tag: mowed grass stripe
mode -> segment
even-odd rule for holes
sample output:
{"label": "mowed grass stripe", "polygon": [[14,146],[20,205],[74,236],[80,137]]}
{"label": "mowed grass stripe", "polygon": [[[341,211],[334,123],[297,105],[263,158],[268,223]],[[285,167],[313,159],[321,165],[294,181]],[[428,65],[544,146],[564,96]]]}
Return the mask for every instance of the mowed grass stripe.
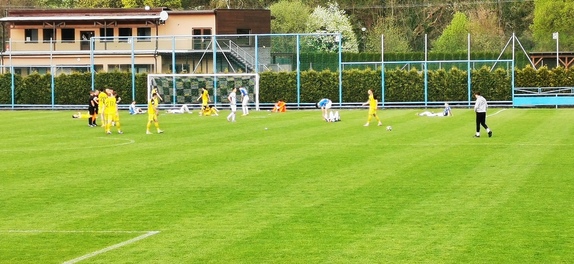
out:
{"label": "mowed grass stripe", "polygon": [[[569,110],[531,110],[509,109],[486,120],[495,132],[495,137],[474,139],[474,113],[470,110],[456,109],[453,118],[429,118],[416,116],[417,109],[379,111],[384,124],[394,128],[391,133],[372,122],[370,127],[362,127],[367,118],[364,110],[341,111],[343,121],[335,124],[322,122],[318,111],[293,111],[282,114],[255,112],[233,124],[225,122],[226,110],[218,117],[199,117],[195,115],[160,115],[164,135],[144,135],[146,116],[121,116],[125,135],[113,134],[110,138],[131,138],[135,143],[105,149],[113,158],[105,162],[114,169],[104,173],[98,171],[86,173],[80,157],[86,153],[81,149],[60,151],[59,168],[50,169],[53,158],[45,158],[47,151],[24,153],[20,151],[0,152],[0,157],[17,155],[9,165],[8,194],[0,194],[0,200],[9,201],[11,210],[0,209],[0,229],[44,227],[71,230],[162,230],[161,235],[97,257],[96,262],[347,262],[470,262],[520,260],[530,262],[548,257],[558,261],[570,258],[568,243],[573,233],[565,197],[573,193],[570,188],[557,188],[572,182],[556,173],[555,167],[565,169],[553,156],[564,156],[572,150],[571,136],[562,132],[572,130]],[[92,139],[104,136],[102,130],[85,128],[84,121],[59,118],[53,112],[32,112],[39,127],[36,132],[67,134],[71,145],[80,145],[78,138]],[[539,136],[544,127],[552,127],[558,119],[560,124],[545,137]],[[11,129],[18,131],[25,117],[20,115]],[[58,118],[57,125],[42,124],[44,113],[47,121]],[[550,207],[552,215],[532,217]],[[536,237],[530,243],[520,229]],[[543,196],[550,190],[558,190],[556,197]],[[22,134],[33,136],[33,131],[24,128]],[[520,245],[504,244],[513,240],[521,241]],[[57,139],[65,144],[67,136],[61,135]],[[27,157],[31,161],[29,166],[21,166]],[[12,145],[18,147],[26,146],[20,141]],[[66,260],[54,254],[56,262]],[[526,203],[531,210],[520,210]],[[530,162],[539,157],[540,163]],[[496,230],[507,230],[503,235]]]}

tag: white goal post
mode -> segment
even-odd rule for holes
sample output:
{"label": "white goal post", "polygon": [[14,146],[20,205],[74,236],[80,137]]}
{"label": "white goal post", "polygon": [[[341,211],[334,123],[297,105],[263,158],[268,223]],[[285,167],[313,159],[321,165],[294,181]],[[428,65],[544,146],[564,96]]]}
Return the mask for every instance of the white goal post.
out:
{"label": "white goal post", "polygon": [[[152,89],[156,88],[164,101],[161,103],[174,105],[181,104],[193,104],[198,103],[196,99],[200,96],[201,88],[207,88],[209,92],[211,100],[211,104],[217,105],[228,104],[227,96],[233,88],[237,88],[242,87],[246,88],[249,94],[250,102],[255,103],[255,109],[259,111],[259,75],[255,73],[217,73],[213,74],[147,74],[147,91],[148,99],[150,98]],[[240,93],[238,89],[237,94],[240,99]]]}

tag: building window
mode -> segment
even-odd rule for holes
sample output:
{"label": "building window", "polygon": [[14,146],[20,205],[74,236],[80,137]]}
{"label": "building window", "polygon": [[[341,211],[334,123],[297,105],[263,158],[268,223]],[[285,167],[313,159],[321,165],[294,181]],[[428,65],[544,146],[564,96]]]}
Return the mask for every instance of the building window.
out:
{"label": "building window", "polygon": [[100,42],[113,42],[114,32],[113,28],[100,28]]}
{"label": "building window", "polygon": [[119,28],[119,42],[128,42],[130,38],[132,35],[132,28]]}
{"label": "building window", "polygon": [[[247,46],[251,45],[251,36],[238,36],[236,40],[236,43],[240,46]],[[237,34],[240,35],[246,35],[251,34],[251,29],[237,29]]]}
{"label": "building window", "polygon": [[43,29],[43,42],[46,43],[50,43],[50,41],[54,42],[56,41],[55,30],[53,29]]}
{"label": "building window", "polygon": [[138,42],[150,42],[151,40],[151,28],[137,28],[137,36]]}
{"label": "building window", "polygon": [[194,34],[193,41],[193,49],[206,49],[209,45],[211,43],[211,39],[210,34],[211,36],[212,32],[211,28],[194,28],[192,31],[193,36]]}
{"label": "building window", "polygon": [[66,28],[62,28],[61,30],[62,38],[62,42],[67,43],[74,43],[75,41],[75,29]]}
{"label": "building window", "polygon": [[37,43],[38,41],[38,29],[25,29],[25,42],[28,43]]}

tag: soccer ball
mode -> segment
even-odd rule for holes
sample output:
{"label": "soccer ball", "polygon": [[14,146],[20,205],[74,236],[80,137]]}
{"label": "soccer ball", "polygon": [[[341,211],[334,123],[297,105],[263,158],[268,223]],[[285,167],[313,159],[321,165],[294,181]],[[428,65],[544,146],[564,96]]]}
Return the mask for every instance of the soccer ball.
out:
{"label": "soccer ball", "polygon": [[387,126],[386,129],[388,131],[392,131],[392,127],[391,126]]}

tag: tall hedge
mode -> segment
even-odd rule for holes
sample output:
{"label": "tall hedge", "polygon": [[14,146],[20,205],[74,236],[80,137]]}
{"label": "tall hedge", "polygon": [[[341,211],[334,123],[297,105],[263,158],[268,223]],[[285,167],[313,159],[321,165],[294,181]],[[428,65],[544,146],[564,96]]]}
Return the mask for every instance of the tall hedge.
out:
{"label": "tall hedge", "polygon": [[[319,71],[309,70],[300,73],[300,90],[297,89],[297,74],[293,72],[262,72],[260,78],[260,103],[271,103],[281,99],[288,102],[313,103],[323,98],[329,98],[335,102],[339,102],[339,72],[328,70]],[[424,101],[424,85],[425,77],[423,71],[415,68],[407,69],[385,69],[385,102],[417,102]],[[468,72],[457,68],[448,69],[428,70],[427,81],[428,101],[466,101],[468,97]],[[377,95],[381,95],[381,70],[368,68],[363,70],[354,69],[346,70],[342,73],[342,102],[366,102],[366,91],[371,88]],[[511,101],[511,76],[507,70],[500,68],[493,71],[486,67],[471,70],[471,79],[472,89],[479,91],[492,101]],[[80,105],[87,104],[88,94],[91,88],[91,73],[73,73],[71,74],[62,74],[54,78],[54,103],[60,105]],[[530,67],[515,70],[515,87],[574,87],[574,70],[561,68],[549,69],[544,67],[537,70]],[[52,76],[48,74],[42,75],[36,73],[24,77],[14,76],[15,104],[52,104]],[[117,90],[126,105],[132,99],[132,75],[128,72],[96,73],[95,84],[97,88],[111,87]],[[0,75],[0,104],[12,104],[12,75],[8,73]],[[147,95],[147,74],[136,74],[135,98],[138,103],[145,103]]]}

